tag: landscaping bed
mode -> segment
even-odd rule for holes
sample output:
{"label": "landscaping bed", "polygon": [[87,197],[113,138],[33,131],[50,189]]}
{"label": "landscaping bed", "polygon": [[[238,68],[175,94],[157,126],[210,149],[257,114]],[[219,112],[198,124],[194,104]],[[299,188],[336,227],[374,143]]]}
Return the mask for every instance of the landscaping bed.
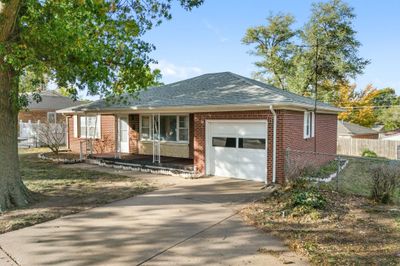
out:
{"label": "landscaping bed", "polygon": [[246,222],[281,238],[294,250],[308,257],[313,264],[318,265],[400,265],[400,209],[398,205],[378,205],[371,202],[367,198],[334,192],[328,189],[319,188],[315,194],[308,194],[308,201],[311,197],[316,202],[322,201],[323,208],[311,208],[307,206],[301,206],[293,207],[293,201],[299,197],[293,189],[283,189],[275,192],[272,196],[250,205],[242,210],[241,214]]}
{"label": "landscaping bed", "polygon": [[57,154],[56,154],[52,152],[47,152],[39,153],[38,156],[39,159],[46,160],[68,164],[79,163],[84,161],[81,159],[80,158],[80,154],[76,153],[73,153],[69,151],[61,151]]}
{"label": "landscaping bed", "polygon": [[49,160],[44,161],[38,158],[38,153],[48,152],[48,149],[25,149],[20,151],[20,162],[22,178],[27,187],[32,191],[34,202],[24,208],[12,210],[0,214],[0,233],[7,232],[60,217],[66,215],[78,212],[114,201],[123,199],[150,191],[156,189],[147,184],[129,177],[90,170],[86,170],[65,168],[60,164]]}

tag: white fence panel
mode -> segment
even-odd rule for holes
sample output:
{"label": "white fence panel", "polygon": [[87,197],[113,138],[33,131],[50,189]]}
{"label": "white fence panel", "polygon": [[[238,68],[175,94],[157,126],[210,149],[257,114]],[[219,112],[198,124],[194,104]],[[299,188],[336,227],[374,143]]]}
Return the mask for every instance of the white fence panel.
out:
{"label": "white fence panel", "polygon": [[[35,147],[39,147],[44,145],[43,144],[40,140],[39,135],[39,131],[41,127],[45,126],[44,124],[38,123],[24,122],[20,121],[19,124],[19,134],[18,138],[19,146]],[[50,126],[50,128],[56,131],[58,127],[63,127],[63,124],[55,124]],[[65,145],[65,140],[64,138],[64,143],[60,143]]]}

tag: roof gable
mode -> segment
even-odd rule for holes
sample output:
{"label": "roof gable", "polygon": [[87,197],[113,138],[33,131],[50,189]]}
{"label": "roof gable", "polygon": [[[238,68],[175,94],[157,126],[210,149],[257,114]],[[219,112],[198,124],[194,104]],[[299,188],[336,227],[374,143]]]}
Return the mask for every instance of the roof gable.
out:
{"label": "roof gable", "polygon": [[74,101],[74,100],[68,97],[62,95],[54,91],[51,90],[40,92],[41,100],[42,101],[36,102],[31,96],[27,99],[29,100],[29,104],[27,107],[28,110],[57,110],[80,105],[83,102],[78,101]]}
{"label": "roof gable", "polygon": [[[284,104],[314,107],[314,100],[310,98],[304,97],[285,91],[255,80],[243,77],[239,75],[229,72],[222,72],[220,73],[212,73],[157,87],[150,88],[140,91],[136,97],[124,95],[126,101],[118,101],[111,103],[104,100],[100,100],[76,109],[77,111],[82,110],[117,110],[133,108],[138,109],[170,107],[181,107],[216,106],[243,105],[248,106],[265,105],[282,105]],[[330,105],[318,102],[318,107],[328,109],[334,112],[338,112],[342,110]]]}
{"label": "roof gable", "polygon": [[348,122],[342,121],[338,121],[338,134],[341,135],[365,135],[374,134],[378,134],[380,133],[374,130],[363,126]]}

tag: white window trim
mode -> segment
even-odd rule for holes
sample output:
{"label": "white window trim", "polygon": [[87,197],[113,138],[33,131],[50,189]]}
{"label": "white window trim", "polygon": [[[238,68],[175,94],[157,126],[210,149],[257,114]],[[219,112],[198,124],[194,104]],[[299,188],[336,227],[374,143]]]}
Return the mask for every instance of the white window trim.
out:
{"label": "white window trim", "polygon": [[315,135],[315,116],[314,112],[309,111],[305,111],[304,113],[303,128],[303,135],[304,139],[309,139],[314,137]]}
{"label": "white window trim", "polygon": [[312,114],[311,119],[312,124],[311,127],[311,137],[315,137],[315,118],[316,120],[315,112],[310,113]]}
{"label": "white window trim", "polygon": [[[184,143],[186,142],[187,143],[189,142],[190,134],[189,136],[190,124],[190,119],[189,115],[177,115],[177,142]],[[180,130],[182,129],[187,129],[188,135],[188,140],[180,140]],[[180,123],[179,119],[180,117],[184,117],[187,118],[187,127],[180,127]]]}
{"label": "white window trim", "polygon": [[76,115],[73,115],[73,136],[74,138],[78,138],[79,134],[79,120],[78,122],[79,118],[78,115],[74,114]]}
{"label": "white window trim", "polygon": [[[185,144],[189,144],[190,136],[190,118],[189,114],[160,114],[160,118],[162,116],[176,116],[176,123],[177,123],[176,127],[177,133],[176,131],[177,140],[175,141],[167,140],[169,141],[164,140],[160,140],[160,143],[166,143]],[[152,138],[153,134],[152,115],[154,114],[140,114],[139,117],[139,127],[140,141],[143,142],[153,142]],[[186,141],[180,141],[179,138],[179,116],[187,116],[188,118],[188,129],[187,127],[188,133],[188,140]],[[150,138],[148,139],[143,139],[142,136],[142,118],[143,116],[151,118],[150,119]]]}
{"label": "white window trim", "polygon": [[[77,117],[77,126],[79,138],[84,139],[101,139],[101,115],[80,115],[78,116]],[[96,132],[95,137],[87,136],[86,137],[86,132],[84,133],[81,132],[81,118],[85,118],[86,117],[96,117],[96,124],[95,129],[96,127]],[[87,125],[86,126],[87,128]]]}

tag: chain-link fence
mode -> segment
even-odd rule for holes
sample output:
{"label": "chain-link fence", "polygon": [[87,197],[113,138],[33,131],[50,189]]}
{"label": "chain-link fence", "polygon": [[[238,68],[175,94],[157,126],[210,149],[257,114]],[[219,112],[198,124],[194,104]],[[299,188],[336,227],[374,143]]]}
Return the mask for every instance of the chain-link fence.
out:
{"label": "chain-link fence", "polygon": [[308,179],[319,187],[331,189],[342,193],[346,193],[359,196],[372,197],[377,193],[387,193],[387,190],[395,191],[393,200],[397,203],[400,203],[400,191],[398,188],[400,184],[400,161],[383,158],[373,157],[359,157],[343,155],[286,149],[285,172],[286,181],[292,181],[298,178]]}

